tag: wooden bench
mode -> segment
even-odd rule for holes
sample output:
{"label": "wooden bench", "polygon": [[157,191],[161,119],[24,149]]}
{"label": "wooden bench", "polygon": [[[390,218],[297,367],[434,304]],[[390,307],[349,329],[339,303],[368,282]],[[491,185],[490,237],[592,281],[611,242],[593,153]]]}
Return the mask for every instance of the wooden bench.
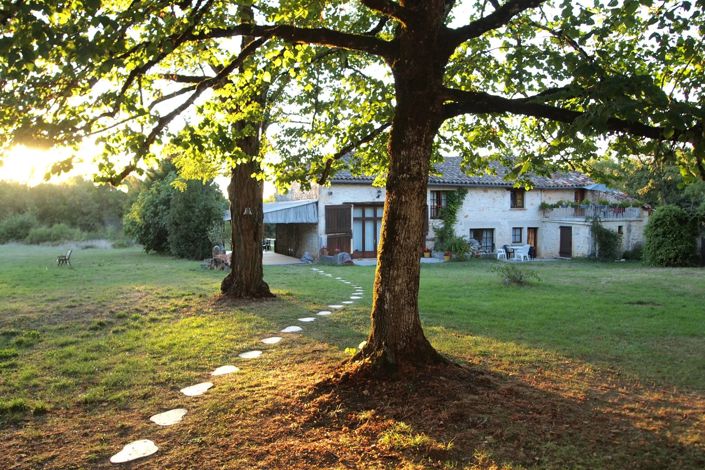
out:
{"label": "wooden bench", "polygon": [[59,255],[57,258],[57,266],[66,265],[71,266],[70,259],[72,251],[70,248],[65,255]]}

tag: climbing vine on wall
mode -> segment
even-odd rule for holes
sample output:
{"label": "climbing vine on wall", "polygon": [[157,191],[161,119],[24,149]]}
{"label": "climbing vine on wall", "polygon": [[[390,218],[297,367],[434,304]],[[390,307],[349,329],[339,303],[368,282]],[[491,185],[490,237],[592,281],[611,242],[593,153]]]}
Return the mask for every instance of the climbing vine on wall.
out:
{"label": "climbing vine on wall", "polygon": [[442,225],[435,229],[435,249],[439,251],[444,251],[449,250],[449,247],[456,238],[454,228],[459,210],[462,205],[468,190],[464,188],[460,188],[454,191],[451,191],[446,194],[446,206],[442,209],[441,214]]}
{"label": "climbing vine on wall", "polygon": [[622,236],[616,232],[608,229],[603,226],[599,218],[595,217],[591,223],[591,229],[594,241],[596,245],[596,259],[603,261],[613,261],[621,256]]}

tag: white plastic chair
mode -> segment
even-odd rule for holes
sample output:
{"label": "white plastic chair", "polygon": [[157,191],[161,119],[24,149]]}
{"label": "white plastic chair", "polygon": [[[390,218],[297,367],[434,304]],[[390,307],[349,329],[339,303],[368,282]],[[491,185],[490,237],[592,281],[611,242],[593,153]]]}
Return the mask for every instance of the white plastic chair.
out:
{"label": "white plastic chair", "polygon": [[514,249],[514,256],[511,260],[518,261],[528,261],[530,260],[529,255],[529,249],[528,245],[523,245],[525,246],[519,246],[515,248]]}
{"label": "white plastic chair", "polygon": [[501,248],[497,250],[497,260],[502,260],[500,259],[507,260],[507,255],[504,249]]}

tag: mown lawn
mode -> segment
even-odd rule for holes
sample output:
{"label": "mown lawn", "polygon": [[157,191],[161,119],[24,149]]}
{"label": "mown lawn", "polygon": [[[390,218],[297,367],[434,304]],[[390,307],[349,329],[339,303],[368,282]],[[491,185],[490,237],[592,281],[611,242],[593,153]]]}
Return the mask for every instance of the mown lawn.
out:
{"label": "mown lawn", "polygon": [[[550,262],[530,264],[543,280],[528,287],[504,287],[488,261],[422,266],[420,308],[426,332],[437,349],[466,368],[432,371],[398,380],[332,385],[328,380],[367,332],[374,267],[321,267],[334,277],[318,275],[308,266],[266,267],[265,274],[277,300],[235,304],[217,301],[216,294],[223,273],[201,269],[198,263],[145,254],[136,249],[82,249],[72,255],[73,268],[56,268],[54,259],[63,249],[4,245],[0,249],[0,468],[109,468],[108,458],[131,440],[149,437],[161,450],[132,468],[705,468],[705,271],[701,269],[655,269],[627,263]],[[339,275],[366,289],[362,300],[310,325],[296,320],[348,298],[353,288],[334,279]],[[215,387],[201,398],[184,398],[179,388],[209,379],[209,371],[222,364],[236,364],[242,371],[213,380]],[[147,421],[150,415],[178,406],[190,409],[182,424],[161,429]],[[263,346],[258,339],[297,323],[306,329],[275,346]],[[265,350],[261,360],[237,360],[237,353],[254,348]]]}

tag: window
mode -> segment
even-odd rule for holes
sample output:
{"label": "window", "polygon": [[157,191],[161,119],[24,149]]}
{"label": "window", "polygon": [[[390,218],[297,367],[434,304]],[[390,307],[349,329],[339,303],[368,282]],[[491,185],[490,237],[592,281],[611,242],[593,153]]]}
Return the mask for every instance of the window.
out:
{"label": "window", "polygon": [[376,252],[381,231],[381,224],[383,213],[383,206],[355,206],[353,210],[353,250],[364,256],[373,256]]}
{"label": "window", "polygon": [[620,225],[618,227],[617,233],[621,235],[623,234],[623,227],[624,226]]}
{"label": "window", "polygon": [[483,228],[479,229],[470,229],[470,236],[480,244],[480,250],[486,253],[490,253],[494,252],[494,229]]}
{"label": "window", "polygon": [[430,216],[431,219],[441,219],[442,209],[446,207],[447,203],[447,191],[430,191],[430,202],[429,206]]}
{"label": "window", "polygon": [[524,202],[525,196],[525,189],[511,189],[511,203],[510,208],[524,208],[525,206]]}
{"label": "window", "polygon": [[512,242],[513,244],[517,244],[522,243],[522,235],[523,229],[520,227],[513,227],[512,230]]}
{"label": "window", "polygon": [[584,189],[576,189],[574,195],[574,201],[577,203],[582,203],[586,198],[586,190]]}

